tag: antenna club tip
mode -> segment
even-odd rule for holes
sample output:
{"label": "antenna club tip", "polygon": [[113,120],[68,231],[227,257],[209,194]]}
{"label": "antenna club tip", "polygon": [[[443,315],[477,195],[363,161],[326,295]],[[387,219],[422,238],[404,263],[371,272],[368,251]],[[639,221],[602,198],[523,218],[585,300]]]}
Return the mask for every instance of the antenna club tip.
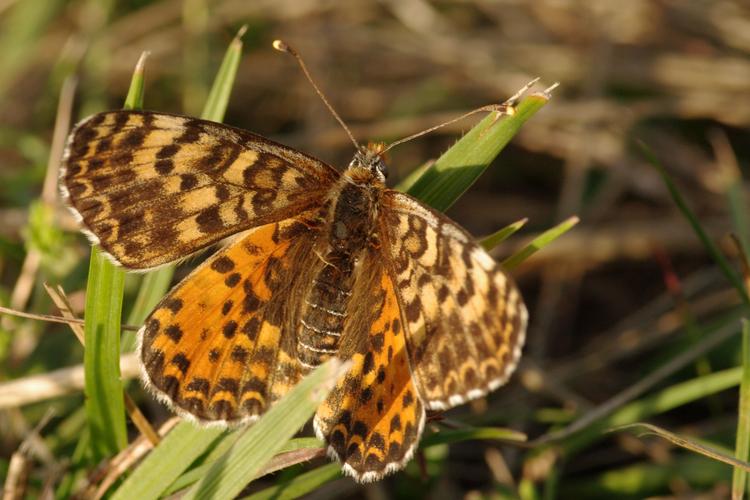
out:
{"label": "antenna club tip", "polygon": [[272,42],[272,44],[273,48],[279,51],[284,52],[291,53],[291,48],[287,43],[282,40],[278,39],[277,39]]}

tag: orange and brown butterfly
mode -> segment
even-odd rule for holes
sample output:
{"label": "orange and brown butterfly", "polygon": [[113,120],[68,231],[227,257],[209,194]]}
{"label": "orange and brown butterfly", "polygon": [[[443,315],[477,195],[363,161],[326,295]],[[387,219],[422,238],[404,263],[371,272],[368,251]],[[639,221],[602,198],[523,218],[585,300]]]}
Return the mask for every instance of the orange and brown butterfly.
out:
{"label": "orange and brown butterfly", "polygon": [[372,481],[403,468],[412,457],[423,430],[427,410],[444,410],[483,396],[504,383],[518,364],[526,328],[527,312],[517,287],[485,250],[454,222],[408,195],[386,188],[382,146],[358,148],[350,165],[341,173],[319,160],[249,132],[204,120],[153,112],[120,110],[97,114],[78,124],[71,134],[62,165],[60,190],[86,233],[114,262],[130,270],[145,271],[183,259],[236,233],[242,233],[189,274],[156,306],[139,333],[144,383],[180,415],[203,424],[240,424],[254,421],[310,371],[334,355],[353,363],[315,414],[314,428],[346,473],[361,481]]}

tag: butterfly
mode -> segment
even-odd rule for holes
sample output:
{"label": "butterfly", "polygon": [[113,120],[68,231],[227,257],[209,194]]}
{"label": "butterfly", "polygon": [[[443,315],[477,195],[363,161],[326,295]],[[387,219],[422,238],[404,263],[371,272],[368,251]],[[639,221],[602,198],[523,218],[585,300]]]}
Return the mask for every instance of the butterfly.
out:
{"label": "butterfly", "polygon": [[99,113],[78,124],[70,135],[61,170],[61,192],[88,237],[115,263],[129,270],[145,271],[178,261],[232,236],[230,243],[203,262],[160,301],[139,332],[139,351],[145,385],[179,414],[198,423],[235,425],[253,422],[315,367],[334,356],[352,362],[349,368],[313,417],[315,431],[345,472],[360,482],[372,481],[403,468],[412,457],[424,428],[427,410],[445,410],[484,395],[506,382],[519,361],[528,315],[518,288],[481,246],[456,223],[408,195],[387,188],[382,144],[359,148],[347,168],[340,172],[320,160],[247,131],[200,119],[146,111],[120,110]]}

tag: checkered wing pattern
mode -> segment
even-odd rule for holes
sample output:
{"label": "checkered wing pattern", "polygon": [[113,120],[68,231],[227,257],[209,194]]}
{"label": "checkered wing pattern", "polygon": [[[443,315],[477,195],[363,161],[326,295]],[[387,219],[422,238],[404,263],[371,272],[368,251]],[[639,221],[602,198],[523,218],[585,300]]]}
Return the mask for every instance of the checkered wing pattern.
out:
{"label": "checkered wing pattern", "polygon": [[82,223],[89,237],[118,263],[130,269],[149,269],[183,258],[207,246],[242,230],[285,219],[321,204],[339,175],[335,170],[315,159],[246,131],[199,119],[142,111],[119,110],[97,114],[81,122],[72,132],[62,166],[60,187],[71,208]]}
{"label": "checkered wing pattern", "polygon": [[384,251],[395,283],[401,309],[413,377],[422,400],[428,409],[443,410],[482,396],[506,382],[518,362],[526,331],[527,312],[517,287],[492,258],[462,229],[449,219],[405,194],[389,190],[384,193],[381,210],[381,231],[384,236]]}

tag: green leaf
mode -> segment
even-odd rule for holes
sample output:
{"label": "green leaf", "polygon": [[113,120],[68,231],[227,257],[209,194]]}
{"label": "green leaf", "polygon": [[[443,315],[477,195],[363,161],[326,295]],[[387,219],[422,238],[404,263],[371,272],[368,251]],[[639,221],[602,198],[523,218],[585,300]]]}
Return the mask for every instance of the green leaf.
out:
{"label": "green leaf", "polygon": [[134,71],[128,93],[126,97],[123,109],[140,109],[143,107],[144,91],[144,77],[145,63],[149,53],[147,52],[142,52]]}
{"label": "green leaf", "polygon": [[547,103],[549,98],[544,95],[537,93],[523,98],[512,115],[498,118],[496,113],[492,112],[447,151],[413,183],[407,192],[418,199],[439,210],[444,211],[452,205],[480,176],[525,122]]}
{"label": "green leaf", "polygon": [[[739,461],[747,462],[750,458],[750,321],[743,318],[742,323],[742,376],[740,384],[740,395],[738,407],[738,420],[735,450],[735,456]],[[745,490],[747,479],[747,472],[739,467],[733,468],[732,493],[732,498],[741,499]]]}
{"label": "green leaf", "polygon": [[216,428],[210,428],[198,429],[190,422],[181,422],[172,429],[116,491],[112,498],[114,500],[125,500],[129,499],[154,498],[161,496],[167,486],[180,476],[189,466],[209,448],[224,431]]}
{"label": "green leaf", "polygon": [[641,430],[640,434],[654,434],[667,440],[676,445],[696,453],[733,466],[737,468],[740,468],[746,472],[750,470],[750,464],[729,455],[721,450],[715,445],[704,444],[695,439],[690,439],[662,428],[655,425],[644,422],[638,422],[636,423],[624,425],[610,430],[610,432],[617,432],[625,430]]}
{"label": "green leaf", "polygon": [[555,445],[565,454],[572,454],[586,446],[591,442],[602,437],[606,429],[634,423],[668,411],[683,405],[738,385],[742,375],[742,368],[738,367],[694,378],[671,386],[651,395],[632,402],[624,406],[607,417],[593,423],[580,432]]}
{"label": "green leaf", "polygon": [[423,438],[420,447],[425,448],[436,445],[471,440],[497,440],[519,442],[523,442],[527,440],[527,436],[523,433],[510,429],[490,427],[485,427],[481,428],[474,428],[447,430],[443,430],[429,435]]}
{"label": "green leaf", "polygon": [[[223,438],[209,453],[202,464],[190,470],[182,475],[163,492],[167,495],[185,488],[194,483],[204,476],[213,465],[234,443],[239,434],[235,432]],[[278,453],[282,453],[304,449],[322,448],[325,444],[316,438],[311,438],[296,438],[289,441],[282,446]]]}
{"label": "green leaf", "polygon": [[573,216],[554,227],[544,232],[527,245],[503,261],[502,266],[506,269],[510,270],[516,267],[535,253],[549,244],[568,231],[579,222],[578,216]]}
{"label": "green leaf", "polygon": [[[93,246],[91,253],[86,295],[85,316],[85,339],[84,360],[86,407],[87,418],[91,434],[91,446],[94,457],[98,460],[116,453],[127,445],[125,410],[119,360],[121,315],[124,284],[124,272],[106,259],[97,246]],[[131,109],[143,106],[143,66],[146,55],[142,55],[136,66],[124,108]]]}
{"label": "green leaf", "polygon": [[341,468],[339,464],[335,463],[330,463],[295,477],[290,480],[284,481],[278,484],[260,491],[244,498],[244,500],[289,500],[298,498],[312,491],[328,482],[341,476]]}
{"label": "green leaf", "polygon": [[307,421],[323,401],[335,382],[349,367],[351,363],[342,363],[334,358],[320,366],[307,376],[253,425],[242,431],[234,446],[213,465],[205,476],[186,493],[184,500],[199,498],[226,499],[234,498],[258,473],[262,468]]}
{"label": "green leaf", "polygon": [[526,217],[513,223],[482,239],[480,243],[486,250],[490,250],[498,245],[514,234],[526,224],[528,220]]}
{"label": "green leaf", "polygon": [[236,76],[237,71],[242,54],[242,38],[248,26],[243,26],[238,32],[229,46],[218,71],[208,97],[201,118],[220,122],[223,120]]}

